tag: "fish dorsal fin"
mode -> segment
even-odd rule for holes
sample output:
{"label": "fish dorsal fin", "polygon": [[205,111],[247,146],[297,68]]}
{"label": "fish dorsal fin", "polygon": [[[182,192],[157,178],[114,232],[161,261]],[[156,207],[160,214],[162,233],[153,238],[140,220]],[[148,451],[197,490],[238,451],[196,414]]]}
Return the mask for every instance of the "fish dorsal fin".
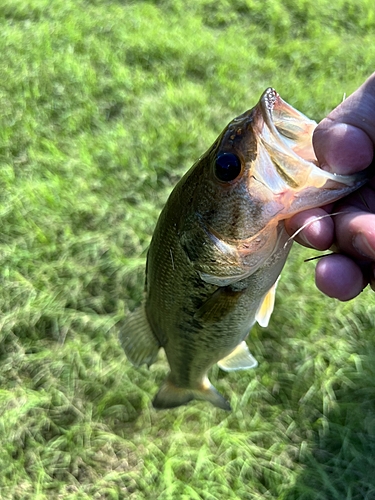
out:
{"label": "fish dorsal fin", "polygon": [[263,327],[267,327],[274,308],[276,289],[279,279],[279,277],[273,286],[272,286],[264,297],[259,307],[255,316],[255,320],[257,321],[259,325]]}
{"label": "fish dorsal fin", "polygon": [[254,368],[259,364],[251,354],[245,341],[242,341],[230,354],[218,362],[218,366],[223,370],[228,372],[232,371],[249,369]]}
{"label": "fish dorsal fin", "polygon": [[120,342],[129,361],[136,366],[146,364],[149,366],[154,362],[157,356],[160,346],[151,328],[147,318],[144,304],[141,304],[138,308],[133,311],[126,319],[121,329],[119,336]]}

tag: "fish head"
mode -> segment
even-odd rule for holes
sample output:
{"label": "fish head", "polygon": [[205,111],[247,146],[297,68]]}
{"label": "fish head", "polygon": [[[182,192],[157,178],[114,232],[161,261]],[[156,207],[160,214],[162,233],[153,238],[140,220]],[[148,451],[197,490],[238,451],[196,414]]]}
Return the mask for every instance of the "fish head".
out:
{"label": "fish head", "polygon": [[237,239],[245,238],[255,234],[269,223],[274,224],[290,217],[303,210],[320,206],[333,202],[360,187],[370,176],[368,170],[352,175],[340,175],[324,171],[319,167],[312,145],[312,135],[317,123],[309,119],[284,101],[274,89],[268,88],[263,94],[255,107],[236,118],[229,124],[211,148],[200,160],[195,167],[201,171],[198,177],[200,185],[196,192],[194,209],[206,222],[225,237]]}
{"label": "fish head", "polygon": [[[218,251],[233,255],[233,260],[246,257],[245,267],[251,268],[253,273],[281,244],[280,229],[284,220],[304,210],[324,205],[337,200],[358,188],[370,177],[369,169],[352,175],[340,175],[324,171],[319,167],[312,145],[312,135],[317,123],[308,118],[284,101],[274,89],[268,88],[263,94],[256,106],[234,119],[226,128],[208,151],[198,161],[187,175],[194,187],[188,203],[189,212],[207,235]],[[211,260],[217,262],[216,258],[210,254]]]}

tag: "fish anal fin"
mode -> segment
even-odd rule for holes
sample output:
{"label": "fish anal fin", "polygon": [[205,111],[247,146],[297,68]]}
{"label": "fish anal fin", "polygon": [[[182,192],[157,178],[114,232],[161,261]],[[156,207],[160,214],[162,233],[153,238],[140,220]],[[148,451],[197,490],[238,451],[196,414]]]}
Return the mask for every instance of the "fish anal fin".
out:
{"label": "fish anal fin", "polygon": [[145,364],[149,366],[154,362],[157,356],[160,346],[152,330],[147,318],[145,310],[145,306],[143,303],[129,315],[122,326],[119,336],[120,342],[128,359],[133,365],[138,366]]}
{"label": "fish anal fin", "polygon": [[273,286],[272,286],[264,297],[256,313],[255,318],[259,325],[263,327],[267,327],[274,308],[275,301],[276,289],[279,279],[279,277]]}
{"label": "fish anal fin", "polygon": [[157,409],[165,409],[172,408],[187,404],[194,399],[208,401],[213,405],[224,410],[229,411],[231,410],[231,406],[221,394],[212,386],[210,382],[206,379],[200,388],[195,389],[179,387],[171,381],[170,375],[163,383],[159,391],[153,399],[153,406]]}
{"label": "fish anal fin", "polygon": [[228,372],[233,371],[240,370],[244,370],[254,368],[259,364],[251,354],[245,341],[242,341],[230,354],[218,362],[218,366],[223,370]]}
{"label": "fish anal fin", "polygon": [[197,319],[199,319],[206,323],[211,323],[218,322],[224,318],[228,314],[235,309],[239,298],[243,294],[244,290],[234,291],[229,287],[221,287],[216,290],[203,304],[197,311],[194,316]]}

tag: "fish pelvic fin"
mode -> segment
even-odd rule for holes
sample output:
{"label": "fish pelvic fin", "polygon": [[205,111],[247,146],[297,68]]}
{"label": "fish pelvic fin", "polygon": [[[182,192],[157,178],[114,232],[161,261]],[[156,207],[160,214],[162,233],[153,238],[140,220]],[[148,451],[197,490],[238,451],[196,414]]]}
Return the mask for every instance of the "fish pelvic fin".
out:
{"label": "fish pelvic fin", "polygon": [[227,372],[250,369],[255,368],[258,364],[255,358],[251,354],[245,341],[242,341],[230,354],[218,362],[218,366],[223,370]]}
{"label": "fish pelvic fin", "polygon": [[143,303],[129,315],[122,327],[119,336],[120,342],[128,359],[133,365],[138,366],[145,364],[149,366],[155,361],[160,347],[158,340],[152,330],[147,318],[144,303]]}
{"label": "fish pelvic fin", "polygon": [[195,399],[207,401],[217,407],[227,411],[231,411],[231,407],[227,400],[217,391],[207,378],[204,381],[201,388],[194,389],[178,387],[171,379],[170,374],[162,385],[159,391],[153,399],[153,406],[157,409],[165,409],[177,407],[186,404]]}

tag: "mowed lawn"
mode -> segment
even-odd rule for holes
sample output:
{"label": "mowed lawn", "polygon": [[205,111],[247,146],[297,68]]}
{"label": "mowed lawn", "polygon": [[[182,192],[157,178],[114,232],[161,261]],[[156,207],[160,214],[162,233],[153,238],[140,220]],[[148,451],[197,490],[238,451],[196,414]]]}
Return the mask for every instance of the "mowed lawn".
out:
{"label": "mowed lawn", "polygon": [[255,371],[225,374],[215,367],[209,375],[218,389],[230,400],[234,412],[227,413],[200,401],[171,411],[154,411],[150,402],[169,369],[163,356],[150,368],[135,369],[128,363],[117,339],[122,320],[142,299],[145,256],[157,217],[173,186],[231,119],[254,105],[265,88],[272,85],[287,102],[318,121],[375,70],[375,14],[373,1],[315,0],[158,0],[148,2],[111,0],[1,0],[0,5],[0,419],[0,499],[260,500],[375,500],[375,299],[370,289],[352,302],[343,304],[322,296],[314,286],[314,262],[303,262],[317,253],[295,247],[282,275],[275,311],[268,329],[254,328],[249,337],[250,349],[260,363]]}

